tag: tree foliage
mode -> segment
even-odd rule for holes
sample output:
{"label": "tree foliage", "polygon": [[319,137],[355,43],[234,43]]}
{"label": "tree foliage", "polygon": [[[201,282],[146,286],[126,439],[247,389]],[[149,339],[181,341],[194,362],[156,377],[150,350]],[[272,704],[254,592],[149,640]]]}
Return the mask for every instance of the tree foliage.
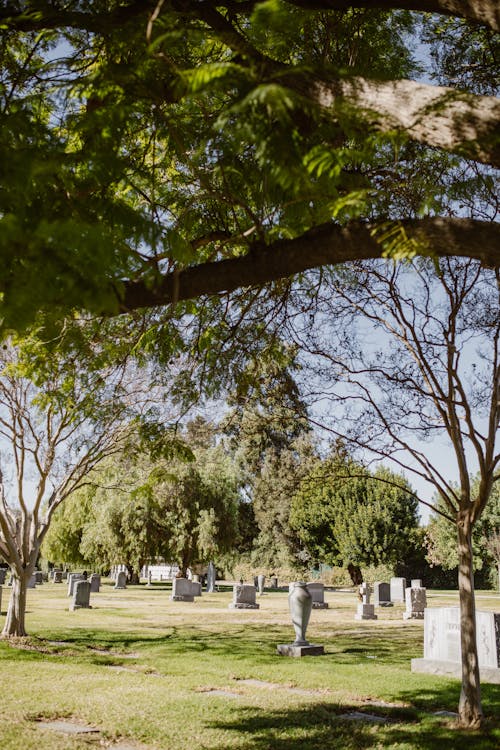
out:
{"label": "tree foliage", "polygon": [[[498,260],[498,226],[470,213],[455,219],[446,208],[436,209],[452,182],[453,170],[462,158],[498,166],[498,104],[491,72],[498,18],[493,1],[452,3],[446,1],[405,3],[289,2],[111,2],[87,2],[4,2],[0,11],[1,64],[0,193],[2,315],[5,328],[25,326],[40,308],[58,317],[74,307],[108,313],[167,304],[276,280],[315,266],[381,255],[385,248],[371,234],[386,217],[403,222],[418,252],[466,255],[493,263]],[[419,82],[421,64],[413,57],[419,27],[430,7],[443,19],[425,25],[424,42],[431,45],[438,69],[438,85]],[[441,155],[439,184],[424,188],[419,165],[435,158]],[[451,44],[460,46],[461,74],[449,51]],[[404,198],[405,173],[412,176],[408,183],[412,209]],[[387,203],[395,185],[398,200]]]}
{"label": "tree foliage", "polygon": [[317,464],[301,483],[299,491],[293,496],[290,522],[311,562],[334,565],[359,567],[384,564],[394,566],[405,561],[416,543],[416,530],[418,526],[417,499],[406,479],[380,467],[373,473],[345,456],[333,455]]}

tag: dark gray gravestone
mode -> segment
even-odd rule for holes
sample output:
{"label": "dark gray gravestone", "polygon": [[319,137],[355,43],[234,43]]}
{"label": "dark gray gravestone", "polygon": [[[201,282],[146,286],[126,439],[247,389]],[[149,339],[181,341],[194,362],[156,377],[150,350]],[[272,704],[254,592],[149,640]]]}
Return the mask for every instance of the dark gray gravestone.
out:
{"label": "dark gray gravestone", "polygon": [[90,589],[91,593],[97,593],[100,591],[100,587],[101,579],[100,575],[93,573],[90,577]]}
{"label": "dark gray gravestone", "polygon": [[390,584],[385,582],[376,582],[374,585],[374,605],[381,607],[390,607],[394,605],[391,601],[391,597]]}
{"label": "dark gray gravestone", "polygon": [[89,580],[80,580],[75,582],[73,600],[70,606],[71,611],[82,608],[91,608],[90,603],[90,593],[91,585]]}

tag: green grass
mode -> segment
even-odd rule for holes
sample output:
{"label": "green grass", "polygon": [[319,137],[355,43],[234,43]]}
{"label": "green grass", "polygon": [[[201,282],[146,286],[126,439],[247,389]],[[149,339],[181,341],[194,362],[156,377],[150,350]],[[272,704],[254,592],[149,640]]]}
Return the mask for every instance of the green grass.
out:
{"label": "green grass", "polygon": [[[378,611],[380,620],[359,622],[353,620],[357,600],[353,593],[327,592],[330,609],[313,611],[307,637],[313,642],[325,644],[326,656],[297,659],[276,656],[276,644],[293,641],[285,591],[265,594],[259,611],[229,610],[230,592],[206,594],[192,604],[170,601],[166,587],[133,587],[117,592],[108,584],[91,597],[92,609],[69,612],[65,585],[47,584],[29,592],[27,622],[30,638],[15,644],[0,642],[0,672],[2,691],[0,706],[0,749],[5,750],[59,750],[112,746],[125,739],[136,748],[162,750],[309,750],[382,748],[491,749],[500,747],[500,686],[483,684],[483,702],[488,724],[480,734],[458,731],[452,718],[435,716],[436,711],[456,711],[460,686],[457,680],[410,673],[410,659],[423,655],[423,622],[402,621],[402,605]],[[37,721],[63,718],[97,727],[99,736],[68,736],[40,728]],[[386,717],[383,725],[346,721],[338,717],[355,710]],[[429,592],[430,606],[457,604],[456,593]],[[500,611],[500,597],[478,595],[478,608]],[[3,613],[9,589],[4,586]],[[212,689],[226,691],[229,695],[211,693]]]}

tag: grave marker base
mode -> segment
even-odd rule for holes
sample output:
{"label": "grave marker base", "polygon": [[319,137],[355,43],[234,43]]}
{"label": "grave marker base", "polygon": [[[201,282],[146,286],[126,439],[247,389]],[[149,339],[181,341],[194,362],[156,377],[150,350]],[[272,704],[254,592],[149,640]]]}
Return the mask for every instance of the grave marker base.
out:
{"label": "grave marker base", "polygon": [[279,655],[292,657],[315,656],[324,655],[324,646],[311,644],[306,645],[284,644],[277,645],[277,652]]}

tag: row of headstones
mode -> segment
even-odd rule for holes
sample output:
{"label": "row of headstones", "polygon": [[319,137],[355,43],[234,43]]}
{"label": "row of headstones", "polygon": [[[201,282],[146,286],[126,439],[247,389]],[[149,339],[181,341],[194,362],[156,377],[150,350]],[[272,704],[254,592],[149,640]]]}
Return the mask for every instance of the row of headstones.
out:
{"label": "row of headstones", "polygon": [[[233,598],[228,607],[232,609],[259,609],[260,605],[256,601],[257,589],[255,585],[247,584],[235,584],[233,587]],[[324,600],[324,584],[317,582],[311,582],[306,584],[308,590],[311,595],[312,601],[312,607],[316,609],[326,609],[329,605]],[[290,591],[295,584],[290,582],[289,587]],[[259,586],[259,593],[261,593]]]}
{"label": "row of headstones", "polygon": [[394,601],[405,601],[404,619],[423,619],[426,605],[426,591],[420,579],[413,579],[410,586],[406,587],[406,578],[393,578],[390,584],[380,582],[374,584],[374,604],[370,603],[371,588],[368,583],[363,582],[359,589],[361,601],[354,616],[356,620],[378,619],[375,613],[375,606],[387,607],[392,606]]}

